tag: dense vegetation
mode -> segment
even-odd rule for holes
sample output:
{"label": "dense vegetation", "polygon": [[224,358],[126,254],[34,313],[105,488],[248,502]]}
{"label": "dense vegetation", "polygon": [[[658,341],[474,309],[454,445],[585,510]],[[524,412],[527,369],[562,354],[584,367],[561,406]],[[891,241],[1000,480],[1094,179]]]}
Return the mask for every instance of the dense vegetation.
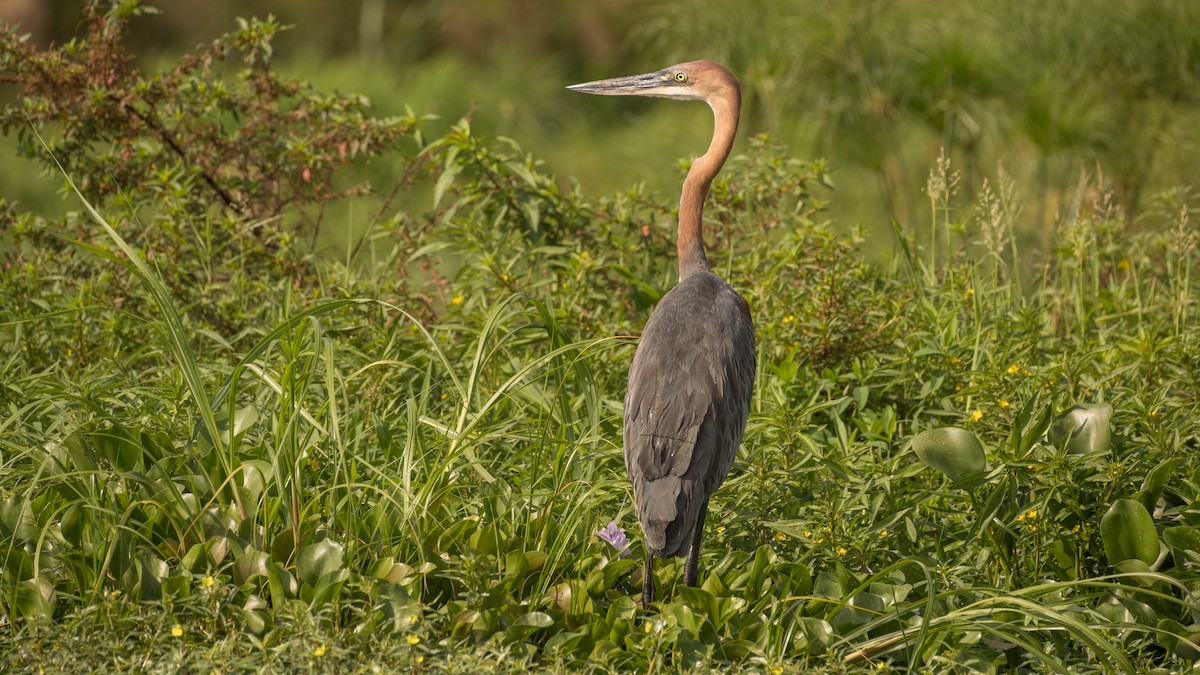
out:
{"label": "dense vegetation", "polygon": [[[1063,197],[1042,251],[1017,236],[1045,214],[1002,170],[978,182],[961,177],[953,149],[905,199],[929,204],[925,220],[893,222],[889,263],[868,264],[862,235],[826,219],[839,197],[826,162],[798,160],[770,137],[748,134],[714,186],[706,212],[712,261],[752,304],[759,345],[759,379],[745,442],[731,478],[712,501],[700,589],[677,586],[678,564],[657,569],[663,597],[648,614],[636,610],[641,548],[620,451],[620,403],[637,330],[675,278],[673,194],[633,187],[599,199],[552,175],[513,141],[477,134],[468,119],[430,135],[421,116],[374,117],[365,98],[324,92],[273,68],[275,21],[254,21],[160,70],[142,69],[123,49],[138,4],[92,4],[81,39],[52,49],[0,37],[0,78],[20,91],[0,115],[20,154],[69,180],[70,211],[57,216],[2,202],[0,229],[0,664],[7,669],[130,668],[477,671],[483,664],[570,670],[949,670],[1186,670],[1200,654],[1200,392],[1196,197],[1183,186],[1129,202],[1129,187],[1089,168]],[[634,555],[626,558],[596,533],[625,527]],[[337,256],[316,255],[319,241],[339,241]],[[356,183],[383,172],[391,183]]]}

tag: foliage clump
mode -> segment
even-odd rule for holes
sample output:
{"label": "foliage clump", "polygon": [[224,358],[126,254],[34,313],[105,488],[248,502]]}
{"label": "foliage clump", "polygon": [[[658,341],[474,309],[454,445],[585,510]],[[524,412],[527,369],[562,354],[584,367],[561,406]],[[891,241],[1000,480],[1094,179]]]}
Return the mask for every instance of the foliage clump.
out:
{"label": "foliage clump", "polygon": [[[90,1],[84,6],[86,34],[59,47],[41,50],[11,29],[0,33],[0,83],[13,86],[24,104],[0,109],[0,129],[20,138],[20,154],[56,171],[56,160],[91,202],[102,209],[152,206],[156,224],[203,219],[215,209],[222,219],[251,223],[262,240],[277,240],[281,225],[268,222],[290,209],[317,206],[314,225],[320,225],[321,209],[331,201],[362,192],[366,186],[341,186],[336,171],[355,159],[393,150],[414,131],[415,118],[377,118],[368,113],[370,102],[360,96],[319,93],[303,81],[283,78],[272,67],[272,39],[283,28],[274,18],[242,20],[238,30],[221,37],[194,54],[186,54],[161,72],[143,73],[124,44],[131,18],[153,11],[134,0],[119,2]],[[45,148],[35,129],[47,136]],[[140,189],[123,195],[133,185]]]}

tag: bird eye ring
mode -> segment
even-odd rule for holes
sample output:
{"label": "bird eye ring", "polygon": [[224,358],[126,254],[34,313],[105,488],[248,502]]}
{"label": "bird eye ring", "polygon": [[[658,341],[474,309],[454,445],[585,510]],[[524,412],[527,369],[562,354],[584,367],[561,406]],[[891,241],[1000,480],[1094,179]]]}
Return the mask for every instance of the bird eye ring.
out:
{"label": "bird eye ring", "polygon": [[683,83],[687,82],[688,77],[685,72],[680,71],[674,74],[674,80],[679,83]]}

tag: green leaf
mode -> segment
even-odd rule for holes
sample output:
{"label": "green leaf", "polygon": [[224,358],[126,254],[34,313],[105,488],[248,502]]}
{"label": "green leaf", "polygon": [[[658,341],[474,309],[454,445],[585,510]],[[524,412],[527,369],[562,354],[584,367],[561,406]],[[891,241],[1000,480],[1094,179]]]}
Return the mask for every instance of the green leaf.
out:
{"label": "green leaf", "polygon": [[284,607],[287,600],[296,598],[299,594],[299,584],[295,578],[281,562],[272,562],[266,572],[270,594],[275,607]]}
{"label": "green leaf", "polygon": [[18,612],[22,619],[29,623],[47,623],[52,620],[56,601],[56,595],[53,585],[43,577],[38,577],[20,582],[17,586],[16,593],[16,604]]}
{"label": "green leaf", "polygon": [[1133,559],[1139,560],[1148,566],[1154,564],[1160,554],[1160,546],[1152,517],[1146,508],[1140,502],[1130,499],[1118,499],[1101,519],[1101,532],[1106,556],[1111,564]]}
{"label": "green leaf", "polygon": [[1113,409],[1107,402],[1099,404],[1083,404],[1072,407],[1055,418],[1049,429],[1048,438],[1054,446],[1065,450],[1069,454],[1106,454],[1110,448],[1110,421]]}
{"label": "green leaf", "polygon": [[1157,626],[1159,637],[1164,647],[1180,658],[1192,661],[1200,660],[1200,624],[1193,624],[1187,628],[1174,619],[1165,618],[1158,621]]}
{"label": "green leaf", "polygon": [[798,637],[803,638],[797,640],[796,645],[799,650],[810,655],[816,655],[825,652],[832,643],[835,635],[833,626],[827,621],[814,617],[800,617],[799,622],[799,630]]}
{"label": "green leaf", "polygon": [[535,611],[524,614],[505,630],[505,637],[508,641],[517,642],[524,642],[537,630],[554,625],[554,619],[546,612]]}
{"label": "green leaf", "polygon": [[929,466],[943,473],[958,485],[972,479],[980,478],[988,469],[983,447],[973,432],[955,427],[944,427],[923,431],[912,439],[912,447],[920,459]]}
{"label": "green leaf", "polygon": [[235,583],[239,585],[243,584],[254,577],[260,575],[266,576],[268,572],[267,563],[269,558],[267,553],[249,548],[235,559],[233,570],[233,578]]}
{"label": "green leaf", "polygon": [[323,576],[334,573],[342,568],[344,551],[343,546],[329,538],[303,548],[297,557],[296,565],[297,575],[302,583],[314,584]]}

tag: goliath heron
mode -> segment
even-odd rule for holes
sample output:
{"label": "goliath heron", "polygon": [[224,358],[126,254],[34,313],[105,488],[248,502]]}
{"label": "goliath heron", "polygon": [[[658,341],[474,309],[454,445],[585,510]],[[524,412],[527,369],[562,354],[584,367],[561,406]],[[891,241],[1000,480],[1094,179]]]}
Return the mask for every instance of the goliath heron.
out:
{"label": "goliath heron", "polygon": [[693,162],[684,181],[680,200],[677,247],[680,276],[678,284],[661,299],[644,328],[631,365],[624,412],[624,459],[647,549],[642,604],[647,610],[654,597],[653,557],[685,557],[683,584],[695,586],[702,533],[709,499],[728,474],[741,441],[748,414],[756,366],[753,328],[748,303],[711,270],[703,248],[702,223],[703,204],[711,183],[731,151],[739,119],[741,90],[733,74],[713,61],[693,61],[650,73],[572,85],[569,89],[593,94],[646,96],[705,101],[714,112],[714,133],[707,152]]}

